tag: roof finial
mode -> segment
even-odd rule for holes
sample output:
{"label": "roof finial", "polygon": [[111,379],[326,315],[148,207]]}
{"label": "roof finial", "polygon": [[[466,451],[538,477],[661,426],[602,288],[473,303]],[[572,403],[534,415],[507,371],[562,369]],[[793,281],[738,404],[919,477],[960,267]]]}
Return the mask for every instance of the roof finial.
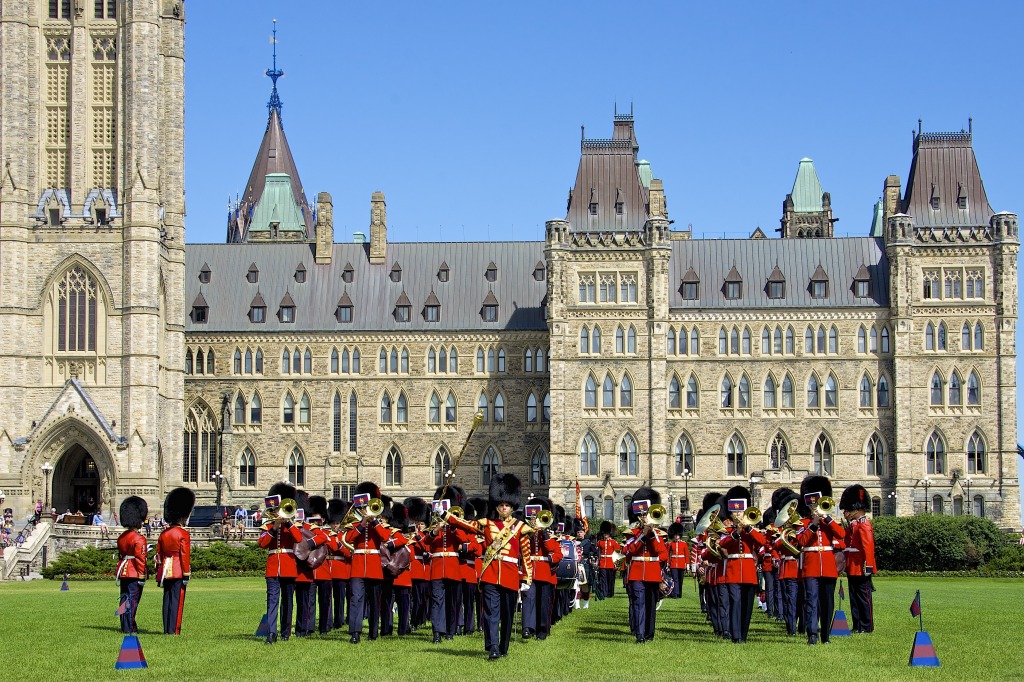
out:
{"label": "roof finial", "polygon": [[271,111],[276,111],[280,119],[282,104],[277,89],[277,80],[284,75],[283,70],[279,70],[276,65],[276,47],[277,43],[276,34],[276,19],[273,19],[273,34],[271,38],[271,43],[273,46],[273,66],[265,72],[273,81],[272,91],[270,99],[267,104],[269,116]]}
{"label": "roof finial", "polygon": [[919,136],[922,132],[922,120],[920,117],[918,120],[918,134]]}
{"label": "roof finial", "polygon": [[968,131],[969,135],[973,136],[973,117],[969,117],[969,124]]}

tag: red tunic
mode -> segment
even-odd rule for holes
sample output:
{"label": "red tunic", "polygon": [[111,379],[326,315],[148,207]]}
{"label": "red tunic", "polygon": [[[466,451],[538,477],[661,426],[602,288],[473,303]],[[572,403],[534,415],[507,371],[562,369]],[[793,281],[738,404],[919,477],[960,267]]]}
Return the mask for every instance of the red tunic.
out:
{"label": "red tunic", "polygon": [[424,551],[420,544],[424,538],[424,534],[417,532],[414,541],[410,542],[409,546],[411,554],[410,561],[410,568],[411,580],[416,581],[420,581],[430,578],[424,564]]}
{"label": "red tunic", "polygon": [[[347,542],[354,547],[351,576],[354,578],[383,580],[383,573],[379,553],[380,546],[392,540],[391,531],[381,523],[370,523],[366,525],[361,524],[347,531],[345,537]],[[406,542],[404,537],[396,534],[394,541],[394,547],[403,546]]]}
{"label": "red tunic", "polygon": [[[338,547],[337,540],[332,538],[326,530],[318,526],[314,526],[311,528],[314,535],[314,539],[316,546],[321,546],[326,545],[328,548],[328,557],[332,552],[336,552]],[[328,581],[332,579],[330,560],[328,559],[313,569],[313,576],[315,581]]]}
{"label": "red tunic", "polygon": [[818,530],[810,530],[810,519],[802,519],[803,527],[796,535],[796,545],[801,548],[800,565],[800,578],[838,578],[838,573],[833,551],[837,543],[841,548],[845,533],[843,527],[830,516],[818,523]]}
{"label": "red tunic", "polygon": [[117,543],[119,555],[119,561],[116,573],[116,578],[129,578],[144,579],[148,576],[146,559],[147,553],[147,539],[136,530],[132,529],[126,531],[119,536]]}
{"label": "red tunic", "polygon": [[[409,538],[404,534],[394,531],[392,533],[392,539],[396,540],[396,546],[400,546],[404,545],[409,547],[410,555],[410,563],[408,567],[393,578],[393,585],[397,587],[411,587],[413,578],[412,569],[412,565],[416,562],[413,558],[414,550],[414,544],[409,542]],[[398,543],[397,541],[400,537],[404,542]]]}
{"label": "red tunic", "polygon": [[256,544],[269,551],[266,564],[265,577],[296,578],[297,574],[297,562],[294,555],[294,545],[302,541],[302,535],[298,528],[292,524],[283,525],[280,529],[275,530],[272,524],[268,523],[264,526]]}
{"label": "red tunic", "polygon": [[661,583],[662,579],[661,563],[669,561],[669,552],[661,536],[656,532],[641,537],[642,529],[632,529],[633,537],[628,540],[623,547],[623,553],[630,558],[628,573],[628,580],[633,581],[654,582]]}
{"label": "red tunic", "polygon": [[468,521],[449,516],[448,523],[469,532],[484,535],[483,547],[490,547],[496,538],[502,535],[507,523],[516,524],[509,541],[504,544],[497,555],[482,572],[480,579],[481,583],[496,584],[508,589],[518,589],[521,582],[526,583],[532,582],[532,562],[530,557],[529,532],[526,525],[511,518],[506,522],[487,519],[478,521]]}
{"label": "red tunic", "polygon": [[455,580],[460,580],[463,574],[459,553],[459,547],[463,544],[468,542],[469,538],[466,532],[460,529],[445,526],[439,529],[436,535],[426,534],[420,539],[418,543],[420,550],[429,553],[430,557],[427,579],[434,580],[444,579]]}
{"label": "red tunic", "polygon": [[460,561],[461,581],[466,583],[475,584],[479,582],[478,562],[483,552],[483,548],[480,543],[476,540],[476,536],[467,534],[467,541],[463,546],[460,556]]}
{"label": "red tunic", "polygon": [[621,551],[621,545],[615,539],[610,538],[597,541],[600,554],[598,568],[603,569],[614,569],[615,567],[612,557],[613,552],[617,551]]}
{"label": "red tunic", "polygon": [[669,563],[669,567],[673,569],[686,569],[689,562],[689,549],[688,544],[684,541],[680,540],[668,542],[668,546],[670,555]]}
{"label": "red tunic", "polygon": [[166,529],[160,534],[157,545],[157,577],[159,584],[168,579],[190,577],[190,533],[180,526],[176,525]]}
{"label": "red tunic", "polygon": [[850,527],[847,532],[847,547],[844,551],[846,558],[846,572],[848,576],[855,577],[872,576],[877,570],[875,559],[875,547],[873,535],[873,530],[870,520],[865,516],[851,522]]}
{"label": "red tunic", "polygon": [[351,568],[350,564],[351,554],[348,549],[341,544],[339,534],[333,531],[328,532],[331,542],[327,544],[330,548],[330,554],[327,562],[330,566],[331,578],[334,580],[346,580],[350,577]]}
{"label": "red tunic", "polygon": [[[534,581],[555,585],[558,581],[554,568],[560,563],[563,557],[560,543],[545,532],[541,531],[530,535],[530,551],[533,568],[533,577]],[[543,533],[543,539],[539,536]]]}
{"label": "red tunic", "polygon": [[723,536],[718,545],[724,554],[724,573],[720,581],[728,584],[758,584],[756,551],[767,541],[764,535],[758,528],[745,528]]}

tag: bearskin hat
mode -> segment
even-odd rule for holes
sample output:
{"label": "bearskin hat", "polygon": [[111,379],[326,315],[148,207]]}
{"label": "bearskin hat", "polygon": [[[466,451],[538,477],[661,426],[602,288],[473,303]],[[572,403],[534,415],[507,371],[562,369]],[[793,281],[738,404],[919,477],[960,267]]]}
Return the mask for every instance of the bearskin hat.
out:
{"label": "bearskin hat", "polygon": [[278,495],[283,499],[295,499],[296,495],[296,488],[292,485],[286,482],[278,482],[271,486],[268,492],[268,497]]}
{"label": "bearskin hat", "polygon": [[503,473],[492,477],[489,487],[489,502],[492,508],[496,510],[497,506],[502,503],[509,504],[514,510],[520,506],[521,498],[521,484],[519,479],[514,474],[508,473]]}
{"label": "bearskin hat", "polygon": [[169,492],[164,501],[164,518],[167,523],[172,525],[177,524],[183,524],[187,520],[195,505],[195,494],[191,489],[183,487],[178,487]]}
{"label": "bearskin hat", "polygon": [[865,511],[870,509],[870,496],[864,487],[859,484],[855,484],[846,488],[841,496],[839,506],[841,510],[852,511]]}
{"label": "bearskin hat", "polygon": [[667,533],[670,538],[677,536],[682,536],[684,532],[683,525],[678,522],[672,522],[667,529]]}
{"label": "bearskin hat", "polygon": [[540,505],[542,509],[553,513],[554,505],[552,499],[538,496],[536,496],[531,499],[527,501],[527,504]]}
{"label": "bearskin hat", "polygon": [[568,531],[572,536],[581,531],[586,531],[585,523],[583,518],[578,517],[573,517],[571,524],[571,527],[569,527]]}
{"label": "bearskin hat", "polygon": [[798,502],[798,512],[802,517],[810,517],[810,509],[804,500],[804,496],[810,493],[819,493],[823,496],[832,496],[832,487],[828,478],[820,475],[809,475],[802,480],[800,487],[800,498]]}
{"label": "bearskin hat", "polygon": [[773,524],[777,513],[772,506],[770,506],[762,511],[762,519],[758,526],[759,528],[764,529]]}
{"label": "bearskin hat", "polygon": [[298,489],[295,493],[295,498],[297,509],[302,509],[306,519],[310,518],[312,515],[312,510],[310,504],[310,495],[304,490]]}
{"label": "bearskin hat", "polygon": [[716,504],[721,496],[721,493],[715,492],[710,492],[705,494],[702,501],[702,505],[700,515],[702,515],[715,504]]}
{"label": "bearskin hat", "polygon": [[[465,506],[463,496],[461,493],[461,489],[456,486],[448,486],[446,490],[444,486],[439,486],[436,490],[433,496],[434,500],[446,499],[449,500],[452,506]],[[444,498],[440,497],[444,491]]]}
{"label": "bearskin hat", "polygon": [[487,519],[489,512],[489,507],[487,499],[482,497],[473,497],[465,502],[464,511],[468,520],[476,520]]}
{"label": "bearskin hat", "polygon": [[349,505],[343,500],[335,498],[330,500],[327,504],[327,522],[331,524],[343,522]]}
{"label": "bearskin hat", "polygon": [[[651,505],[657,504],[661,504],[661,497],[659,493],[651,487],[643,486],[636,490],[632,498],[633,502],[644,500],[649,500]],[[627,508],[627,516],[630,523],[636,522],[637,518],[632,509],[632,503]]]}
{"label": "bearskin hat", "polygon": [[119,514],[120,523],[123,527],[137,530],[142,527],[148,515],[148,504],[143,498],[136,496],[131,496],[124,499],[120,505]]}
{"label": "bearskin hat", "polygon": [[369,494],[371,498],[381,498],[381,491],[378,485],[370,481],[365,481],[358,484],[355,489],[355,494]]}
{"label": "bearskin hat", "polygon": [[799,500],[799,495],[789,487],[783,487],[776,490],[772,493],[771,506],[778,511],[781,511],[786,504],[792,500]]}
{"label": "bearskin hat", "polygon": [[603,535],[606,534],[612,537],[615,533],[615,527],[613,523],[608,520],[603,520],[598,531]]}
{"label": "bearskin hat", "polygon": [[393,518],[392,514],[393,512],[393,499],[387,495],[382,495],[380,499],[383,505],[383,510],[380,516],[381,519],[390,522]]}
{"label": "bearskin hat", "polygon": [[405,499],[403,503],[406,508],[410,522],[415,523],[421,522],[426,523],[430,523],[430,514],[431,510],[430,506],[423,498],[414,496]]}
{"label": "bearskin hat", "polygon": [[734,486],[728,490],[725,496],[727,500],[740,499],[744,499],[748,507],[752,505],[752,496],[749,488],[745,486]]}
{"label": "bearskin hat", "polygon": [[322,521],[327,522],[328,520],[328,502],[326,498],[322,496],[309,496],[309,503],[311,516],[319,517]]}
{"label": "bearskin hat", "polygon": [[391,525],[400,530],[405,529],[408,525],[410,521],[407,509],[402,503],[394,502],[391,507],[390,513],[391,515]]}
{"label": "bearskin hat", "polygon": [[566,517],[566,513],[565,508],[561,505],[555,504],[552,511],[554,519],[553,520],[553,526],[557,528],[558,523],[565,523]]}

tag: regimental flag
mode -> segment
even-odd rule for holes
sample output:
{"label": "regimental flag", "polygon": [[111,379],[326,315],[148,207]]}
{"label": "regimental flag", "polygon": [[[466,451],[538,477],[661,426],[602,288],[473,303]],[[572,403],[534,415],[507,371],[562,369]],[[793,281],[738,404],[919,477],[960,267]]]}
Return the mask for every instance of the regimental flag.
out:
{"label": "regimental flag", "polygon": [[576,499],[576,518],[582,518],[585,532],[589,532],[589,523],[587,518],[583,513],[581,493],[581,489],[577,478],[575,483]]}
{"label": "regimental flag", "polygon": [[148,666],[143,653],[137,636],[132,634],[124,636],[118,658],[115,664],[115,669],[129,669],[148,668]]}
{"label": "regimental flag", "polygon": [[115,613],[116,616],[120,616],[126,613],[128,605],[128,600],[126,599],[121,601]]}
{"label": "regimental flag", "polygon": [[833,636],[851,636],[848,620],[844,610],[840,609],[835,612],[830,633]]}
{"label": "regimental flag", "polygon": [[745,511],[747,507],[747,501],[743,498],[739,498],[735,499],[729,499],[727,503],[729,513],[733,513],[737,512],[741,513]]}
{"label": "regimental flag", "polygon": [[839,591],[839,597],[841,601],[845,599],[845,594],[843,584],[844,583],[840,582]]}
{"label": "regimental flag", "polygon": [[67,581],[67,572],[65,572],[62,584],[60,588],[60,591],[69,591],[69,589]]}
{"label": "regimental flag", "polygon": [[910,606],[910,612],[913,617],[920,617],[922,613],[921,609],[920,596],[920,591],[917,591],[915,597]]}
{"label": "regimental flag", "polygon": [[267,614],[263,614],[261,621],[255,634],[255,638],[264,638],[270,634],[271,630],[267,618]]}
{"label": "regimental flag", "polygon": [[646,499],[644,500],[634,500],[632,503],[632,510],[634,515],[639,516],[643,515],[647,513],[651,505],[651,501]]}

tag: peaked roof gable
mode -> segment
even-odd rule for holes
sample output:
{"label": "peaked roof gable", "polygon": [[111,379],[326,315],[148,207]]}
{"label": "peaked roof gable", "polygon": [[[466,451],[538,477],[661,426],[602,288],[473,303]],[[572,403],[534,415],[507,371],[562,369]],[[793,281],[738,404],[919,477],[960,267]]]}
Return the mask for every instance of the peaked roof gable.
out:
{"label": "peaked roof gable", "polygon": [[822,200],[823,190],[816,172],[812,159],[804,157],[800,161],[791,194],[796,212],[819,212],[824,210]]}
{"label": "peaked roof gable", "polygon": [[[919,133],[914,138],[914,153],[901,212],[912,216],[916,227],[987,226],[994,212],[989,204],[973,148],[971,132],[947,133]],[[958,208],[962,202],[966,208]]]}

